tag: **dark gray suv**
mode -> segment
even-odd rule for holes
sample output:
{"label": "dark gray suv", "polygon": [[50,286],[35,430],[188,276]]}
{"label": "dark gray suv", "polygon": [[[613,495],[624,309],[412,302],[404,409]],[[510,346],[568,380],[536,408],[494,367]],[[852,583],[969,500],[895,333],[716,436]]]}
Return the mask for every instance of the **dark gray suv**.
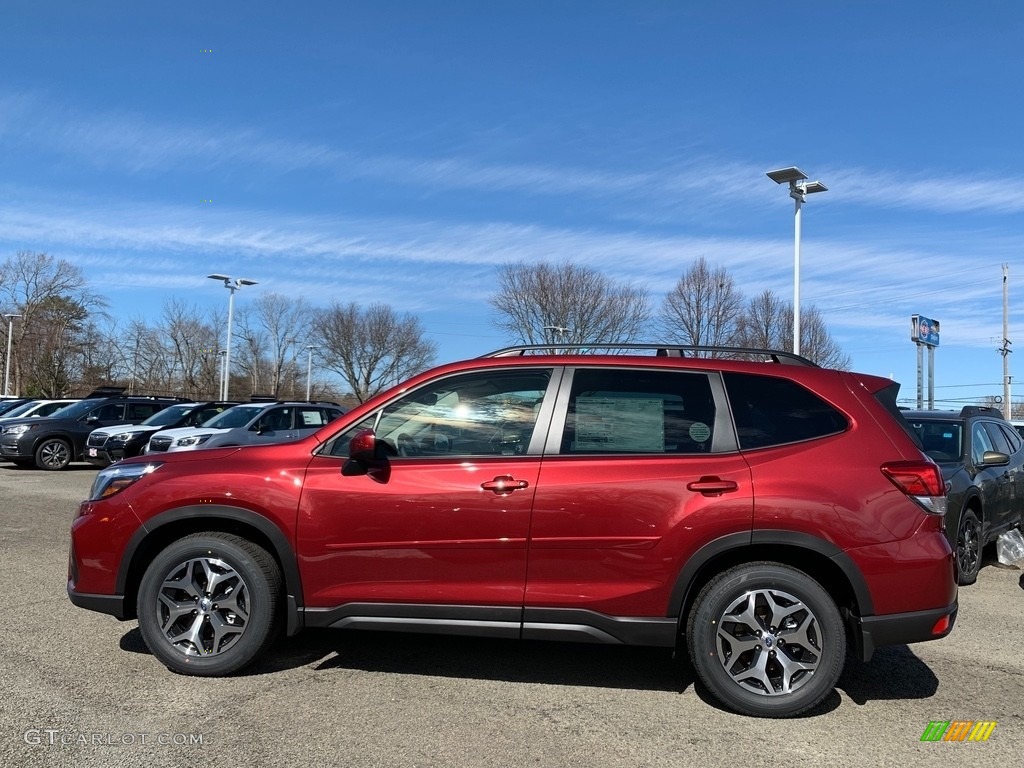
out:
{"label": "dark gray suv", "polygon": [[904,415],[926,454],[939,465],[948,490],[947,531],[956,555],[959,585],[974,584],[981,566],[984,547],[995,540],[1001,533],[1024,524],[1024,439],[996,408],[966,406],[960,411],[905,411]]}

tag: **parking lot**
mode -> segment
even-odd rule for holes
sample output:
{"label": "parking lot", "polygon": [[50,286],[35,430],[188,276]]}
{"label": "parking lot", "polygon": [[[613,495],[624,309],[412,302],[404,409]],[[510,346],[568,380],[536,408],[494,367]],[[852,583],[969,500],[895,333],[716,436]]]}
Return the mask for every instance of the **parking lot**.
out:
{"label": "parking lot", "polygon": [[[744,718],[718,709],[695,681],[688,661],[663,650],[375,633],[308,632],[281,642],[270,661],[229,679],[198,679],[171,674],[147,653],[136,625],[73,607],[65,594],[68,528],[79,499],[84,497],[96,470],[81,464],[61,473],[17,469],[5,462],[0,465],[2,593],[9,610],[0,628],[3,734],[0,743],[0,765],[190,766],[194,765],[505,766],[863,765],[990,765],[1008,768],[1024,765],[1024,653],[1024,580],[1021,571],[987,563],[976,586],[961,589],[958,626],[945,641],[881,649],[869,665],[850,660],[836,692],[809,716],[785,722]],[[995,721],[997,725],[986,743],[920,742],[929,721]]]}

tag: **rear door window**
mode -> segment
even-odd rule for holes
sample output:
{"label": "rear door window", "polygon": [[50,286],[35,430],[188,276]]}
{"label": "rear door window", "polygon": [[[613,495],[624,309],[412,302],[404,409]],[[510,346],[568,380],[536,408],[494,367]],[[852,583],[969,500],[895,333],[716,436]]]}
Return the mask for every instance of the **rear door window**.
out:
{"label": "rear door window", "polygon": [[141,421],[146,419],[162,410],[161,406],[155,403],[128,403],[128,418],[131,420],[137,420]]}
{"label": "rear door window", "polygon": [[631,369],[577,369],[574,373],[559,452],[564,455],[587,454],[687,454],[711,452],[716,410],[708,375],[700,372],[646,371]]}
{"label": "rear door window", "polygon": [[788,379],[752,374],[724,373],[723,376],[734,418],[740,448],[747,450],[791,443],[841,433],[847,429],[849,422],[839,410],[802,386]]}

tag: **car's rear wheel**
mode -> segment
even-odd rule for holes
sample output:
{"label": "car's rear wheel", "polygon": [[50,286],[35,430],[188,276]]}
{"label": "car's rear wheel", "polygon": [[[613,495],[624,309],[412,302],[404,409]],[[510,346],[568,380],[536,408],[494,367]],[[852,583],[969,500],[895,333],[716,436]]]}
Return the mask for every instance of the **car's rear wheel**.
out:
{"label": "car's rear wheel", "polygon": [[231,674],[256,660],[273,642],[279,632],[282,579],[279,566],[267,551],[247,540],[230,534],[211,532],[190,535],[172,543],[157,556],[146,570],[140,584],[137,611],[140,628],[148,649],[173,671],[198,676],[219,676]]}
{"label": "car's rear wheel", "polygon": [[982,543],[981,524],[973,509],[965,508],[962,512],[957,526],[956,547],[956,552],[958,576],[958,585],[965,586],[975,583],[981,566],[983,548]]}
{"label": "car's rear wheel", "polygon": [[714,577],[701,589],[687,620],[687,639],[692,663],[701,681],[721,703],[742,714],[765,717],[791,717],[819,704],[835,687],[845,661],[846,637],[837,606],[827,592],[809,575],[781,563],[761,562],[739,565]]}
{"label": "car's rear wheel", "polygon": [[39,468],[45,470],[64,470],[72,460],[72,449],[68,441],[58,438],[51,438],[42,441],[35,451],[35,465]]}

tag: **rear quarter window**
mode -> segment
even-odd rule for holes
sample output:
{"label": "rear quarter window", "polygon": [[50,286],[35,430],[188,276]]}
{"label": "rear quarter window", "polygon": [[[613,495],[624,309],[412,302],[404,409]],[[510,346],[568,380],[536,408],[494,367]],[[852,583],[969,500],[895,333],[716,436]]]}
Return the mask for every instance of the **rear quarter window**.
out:
{"label": "rear quarter window", "polygon": [[724,373],[723,377],[732,410],[740,448],[746,450],[803,441],[840,433],[848,429],[849,423],[845,415],[828,403],[802,386],[788,379],[752,374]]}

